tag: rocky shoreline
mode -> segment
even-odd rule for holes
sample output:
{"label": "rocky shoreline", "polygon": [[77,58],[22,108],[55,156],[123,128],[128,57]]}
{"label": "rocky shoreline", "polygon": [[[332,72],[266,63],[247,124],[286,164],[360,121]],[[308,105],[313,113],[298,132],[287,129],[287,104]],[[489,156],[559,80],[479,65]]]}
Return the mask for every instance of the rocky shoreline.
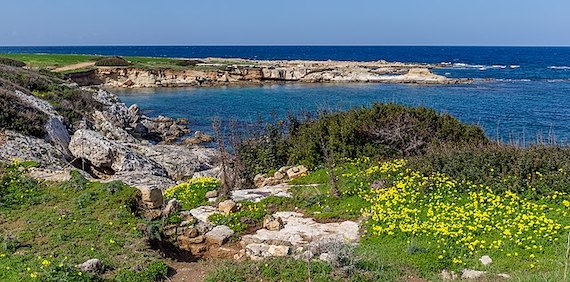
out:
{"label": "rocky shoreline", "polygon": [[455,79],[435,74],[430,70],[443,66],[434,64],[422,64],[391,62],[382,61],[366,62],[334,61],[259,61],[239,59],[230,59],[209,58],[204,60],[198,60],[197,64],[190,68],[155,68],[119,67],[99,67],[87,71],[70,74],[69,77],[80,85],[99,85],[107,87],[120,88],[177,87],[194,87],[236,85],[282,83],[294,82],[303,83],[397,83],[420,84],[456,84],[471,83],[472,79]]}

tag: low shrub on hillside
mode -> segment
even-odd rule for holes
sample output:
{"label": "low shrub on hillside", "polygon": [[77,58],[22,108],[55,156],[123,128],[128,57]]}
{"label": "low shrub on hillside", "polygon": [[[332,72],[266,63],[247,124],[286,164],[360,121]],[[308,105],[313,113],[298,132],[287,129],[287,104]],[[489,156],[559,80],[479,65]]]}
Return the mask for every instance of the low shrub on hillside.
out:
{"label": "low shrub on hillside", "polygon": [[176,185],[167,189],[164,193],[165,198],[170,199],[175,199],[179,202],[183,209],[188,210],[195,208],[202,205],[207,204],[207,199],[205,195],[209,191],[216,190],[219,188],[220,182],[217,178],[209,177],[198,178],[192,179],[186,182]]}
{"label": "low shrub on hillside", "polygon": [[14,130],[23,134],[42,138],[46,133],[45,125],[47,121],[47,115],[44,113],[30,106],[16,98],[7,91],[0,88],[0,113],[0,129]]}
{"label": "low shrub on hillside", "polygon": [[[548,195],[555,191],[564,192],[570,192],[570,177],[568,173],[570,169],[570,148],[553,146],[533,146],[526,148],[512,146],[491,144],[482,146],[446,147],[435,148],[424,155],[410,159],[410,167],[423,173],[440,172],[456,179],[472,181],[472,182],[489,186],[496,191],[513,191],[519,193],[532,193],[536,195]],[[535,190],[529,192],[530,187]]]}
{"label": "low shrub on hillside", "polygon": [[203,62],[199,60],[195,60],[186,59],[182,60],[173,60],[172,63],[178,66],[195,66],[200,63],[202,63]]}
{"label": "low shrub on hillside", "polygon": [[258,173],[275,169],[287,164],[301,164],[314,168],[325,163],[325,152],[338,163],[346,159],[352,159],[364,156],[382,158],[405,157],[424,154],[428,149],[446,144],[484,144],[488,142],[482,129],[476,126],[464,124],[447,114],[441,114],[432,109],[420,107],[415,108],[394,104],[375,104],[370,107],[362,107],[343,112],[325,113],[316,118],[311,118],[303,122],[291,117],[285,129],[281,124],[269,125],[263,134],[249,139],[236,146],[237,155],[243,164],[248,178]]}
{"label": "low shrub on hillside", "polygon": [[[48,101],[55,109],[58,113],[64,117],[67,124],[72,124],[81,120],[83,116],[87,115],[95,109],[101,109],[102,105],[94,99],[92,93],[88,92],[76,87],[70,86],[64,81],[48,73],[41,74],[33,71],[22,69],[18,69],[4,66],[0,66],[0,89],[7,93],[18,90],[28,94],[32,94],[40,98]],[[7,111],[19,112],[21,107],[14,103],[10,104],[5,108]],[[35,126],[42,118],[35,119],[31,117],[22,120]],[[21,114],[29,112],[24,109]]]}
{"label": "low shrub on hillside", "polygon": [[115,56],[111,56],[113,57],[104,57],[96,60],[95,65],[96,66],[129,66],[130,64],[127,60],[121,57]]}
{"label": "low shrub on hillside", "polygon": [[1,64],[9,66],[18,67],[23,67],[27,64],[21,61],[15,60],[10,58],[0,57],[0,64]]}

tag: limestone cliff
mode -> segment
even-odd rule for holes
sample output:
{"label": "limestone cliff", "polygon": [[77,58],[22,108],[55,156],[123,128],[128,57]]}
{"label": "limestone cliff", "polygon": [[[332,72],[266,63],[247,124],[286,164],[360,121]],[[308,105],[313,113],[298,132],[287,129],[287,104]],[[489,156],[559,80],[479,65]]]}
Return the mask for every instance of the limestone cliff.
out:
{"label": "limestone cliff", "polygon": [[285,82],[320,83],[346,83],[350,82],[371,83],[405,83],[428,84],[446,84],[469,83],[469,79],[453,79],[431,73],[430,69],[437,65],[419,64],[391,63],[383,61],[369,62],[319,61],[256,61],[233,59],[231,64],[227,63],[223,64],[213,63],[222,60],[210,58],[193,68],[181,69],[147,69],[127,67],[98,67],[92,76],[94,85],[98,83],[110,87],[127,87],[131,88],[162,87],[211,86],[230,84],[266,83]]}

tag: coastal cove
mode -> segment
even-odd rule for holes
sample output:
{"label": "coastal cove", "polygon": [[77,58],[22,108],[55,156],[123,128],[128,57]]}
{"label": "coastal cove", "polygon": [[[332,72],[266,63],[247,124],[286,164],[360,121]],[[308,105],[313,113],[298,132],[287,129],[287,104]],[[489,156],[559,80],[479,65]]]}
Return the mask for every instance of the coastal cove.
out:
{"label": "coastal cove", "polygon": [[127,105],[138,104],[143,112],[151,116],[165,115],[180,118],[189,118],[191,131],[212,132],[211,121],[212,117],[220,117],[224,120],[235,118],[240,124],[254,123],[258,115],[269,121],[273,112],[282,118],[289,112],[296,114],[321,110],[339,110],[359,106],[366,106],[376,102],[386,103],[393,102],[406,105],[431,107],[439,111],[449,113],[465,123],[479,124],[490,138],[497,139],[497,130],[503,142],[515,141],[528,144],[535,143],[539,134],[546,143],[550,132],[558,143],[566,144],[570,138],[570,126],[566,121],[570,116],[570,82],[526,81],[494,81],[460,85],[432,85],[428,86],[391,84],[280,84],[260,86],[197,88],[176,88],[110,89]]}

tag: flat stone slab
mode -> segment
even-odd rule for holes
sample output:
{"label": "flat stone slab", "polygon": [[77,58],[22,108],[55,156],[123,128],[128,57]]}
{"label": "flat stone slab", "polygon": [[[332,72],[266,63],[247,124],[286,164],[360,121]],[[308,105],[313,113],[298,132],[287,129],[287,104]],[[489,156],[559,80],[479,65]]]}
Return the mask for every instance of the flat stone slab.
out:
{"label": "flat stone slab", "polygon": [[[271,186],[267,186],[259,188],[253,189],[248,189],[236,190],[232,191],[231,199],[235,202],[246,201],[254,202],[258,202],[265,198],[270,196],[285,197],[291,198],[292,194],[288,192],[290,185],[284,183],[279,185]],[[209,202],[215,202],[218,198],[208,198]]]}
{"label": "flat stone slab", "polygon": [[338,223],[319,223],[311,218],[305,218],[303,214],[294,212],[278,212],[273,215],[275,218],[279,217],[283,220],[284,226],[281,230],[276,231],[272,231],[265,229],[258,230],[255,234],[242,236],[242,241],[247,245],[251,243],[270,243],[280,242],[289,244],[292,246],[304,246],[316,241],[325,240],[337,240],[348,243],[356,242],[359,238],[359,226],[357,222],[351,221],[346,221]]}
{"label": "flat stone slab", "polygon": [[220,213],[216,207],[208,206],[201,206],[196,208],[189,211],[190,214],[195,218],[201,221],[209,223],[208,217],[213,214]]}

